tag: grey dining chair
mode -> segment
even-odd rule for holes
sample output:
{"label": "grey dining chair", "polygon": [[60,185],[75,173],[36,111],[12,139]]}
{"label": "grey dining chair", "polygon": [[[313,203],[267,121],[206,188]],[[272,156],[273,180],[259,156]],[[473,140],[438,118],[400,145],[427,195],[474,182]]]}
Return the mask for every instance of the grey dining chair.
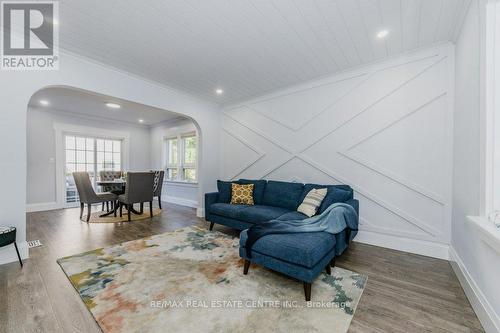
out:
{"label": "grey dining chair", "polygon": [[91,205],[96,203],[100,203],[112,201],[115,202],[118,196],[116,194],[108,192],[98,193],[95,192],[90,181],[89,173],[85,172],[74,172],[73,175],[77,189],[79,197],[80,203],[80,220],[83,215],[84,205],[87,204],[87,216],[86,221],[89,222],[91,213]]}
{"label": "grey dining chair", "polygon": [[131,221],[131,211],[135,203],[141,203],[141,214],[142,212],[142,207],[145,202],[149,202],[150,213],[150,217],[153,218],[153,209],[152,205],[153,201],[153,195],[154,173],[150,172],[127,172],[127,183],[125,193],[118,196],[118,200],[120,207],[120,217],[122,217],[122,209],[124,204],[126,206],[128,213],[128,221]]}
{"label": "grey dining chair", "polygon": [[158,200],[159,208],[162,209],[161,202],[162,187],[164,178],[164,171],[151,171],[154,172],[155,177],[154,178],[153,191],[153,195],[154,197],[158,197]]}
{"label": "grey dining chair", "polygon": [[[122,178],[124,172],[120,171],[101,171],[100,170],[99,175],[101,181],[113,181],[113,180]],[[103,189],[104,192],[110,192],[119,195],[124,193],[122,185],[117,185],[113,186],[104,186]],[[104,206],[106,203],[106,211],[109,212],[109,202],[104,203],[103,201],[102,205],[102,209],[104,212]],[[114,201],[111,201],[111,209],[114,209],[113,204],[114,206]]]}

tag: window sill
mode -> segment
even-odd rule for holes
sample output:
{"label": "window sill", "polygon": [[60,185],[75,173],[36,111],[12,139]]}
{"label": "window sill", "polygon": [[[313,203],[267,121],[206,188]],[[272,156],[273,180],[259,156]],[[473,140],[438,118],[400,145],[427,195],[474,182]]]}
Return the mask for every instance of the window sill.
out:
{"label": "window sill", "polygon": [[500,253],[500,228],[498,228],[490,221],[486,217],[472,216],[467,216],[468,221],[479,231],[481,237],[485,242],[499,253]]}
{"label": "window sill", "polygon": [[171,180],[164,180],[164,185],[166,182],[166,184],[178,186],[194,187],[198,187],[198,182],[177,181]]}

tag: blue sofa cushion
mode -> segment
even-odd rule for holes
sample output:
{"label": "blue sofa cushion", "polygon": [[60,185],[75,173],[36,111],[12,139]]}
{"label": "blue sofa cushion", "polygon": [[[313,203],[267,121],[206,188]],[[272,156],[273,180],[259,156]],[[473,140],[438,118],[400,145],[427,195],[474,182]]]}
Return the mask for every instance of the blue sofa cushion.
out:
{"label": "blue sofa cushion", "polygon": [[215,203],[210,206],[210,212],[211,214],[215,214],[226,217],[237,219],[238,215],[238,213],[245,209],[246,208],[250,206],[246,205],[238,205],[226,203]]}
{"label": "blue sofa cushion", "polygon": [[[255,252],[308,268],[312,267],[335,248],[335,236],[325,232],[313,232],[311,233],[279,234],[267,235],[258,240],[252,247],[252,252]],[[244,247],[247,239],[247,230],[240,232],[240,247]]]}
{"label": "blue sofa cushion", "polygon": [[328,188],[327,194],[318,210],[317,214],[320,214],[333,203],[345,202],[353,198],[353,192],[351,187],[347,185],[331,185],[309,184],[305,184],[304,189],[300,197],[299,202],[301,203],[304,199],[308,192],[314,189]]}
{"label": "blue sofa cushion", "polygon": [[236,219],[247,222],[256,223],[266,222],[270,220],[275,219],[290,211],[283,208],[270,206],[258,205],[248,206],[244,209],[239,211],[236,216]]}
{"label": "blue sofa cushion", "polygon": [[229,203],[231,200],[231,186],[232,182],[228,181],[225,181],[217,180],[217,186],[219,194],[218,202],[221,203]]}
{"label": "blue sofa cushion", "polygon": [[302,220],[309,217],[306,215],[297,211],[291,211],[289,212],[284,214],[277,218],[279,220]]}
{"label": "blue sofa cushion", "polygon": [[262,205],[262,202],[265,189],[267,184],[267,180],[257,180],[239,179],[237,183],[240,184],[254,184],[253,197],[255,206],[256,205]]}
{"label": "blue sofa cushion", "polygon": [[264,205],[279,207],[294,211],[296,210],[299,204],[299,200],[302,193],[304,185],[300,183],[285,182],[277,181],[268,181],[264,192],[263,201]]}

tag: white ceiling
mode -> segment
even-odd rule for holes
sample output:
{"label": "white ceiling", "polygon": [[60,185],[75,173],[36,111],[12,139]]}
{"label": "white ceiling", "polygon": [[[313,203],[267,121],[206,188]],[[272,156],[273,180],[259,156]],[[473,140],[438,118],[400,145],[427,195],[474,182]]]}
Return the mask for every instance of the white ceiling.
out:
{"label": "white ceiling", "polygon": [[[132,124],[148,126],[176,119],[183,118],[179,114],[115,98],[111,98],[107,96],[84,91],[65,88],[59,88],[55,87],[40,90],[32,97],[29,103],[30,107],[46,108],[50,110],[60,111],[72,114],[95,117],[124,122]],[[118,104],[122,107],[119,109],[111,109],[104,104],[109,102]],[[49,106],[44,106],[40,104],[41,99],[49,102]],[[140,118],[144,121],[142,123],[138,122]]]}
{"label": "white ceiling", "polygon": [[[63,48],[124,70],[222,104],[228,104],[363,64],[379,60],[410,50],[445,41],[454,41],[460,29],[463,19],[471,0],[181,0],[150,0],[146,1],[128,0],[75,0],[60,2],[60,43]],[[376,33],[387,28],[390,32],[385,40],[376,39]],[[224,96],[216,96],[214,91],[218,86],[225,90]]]}

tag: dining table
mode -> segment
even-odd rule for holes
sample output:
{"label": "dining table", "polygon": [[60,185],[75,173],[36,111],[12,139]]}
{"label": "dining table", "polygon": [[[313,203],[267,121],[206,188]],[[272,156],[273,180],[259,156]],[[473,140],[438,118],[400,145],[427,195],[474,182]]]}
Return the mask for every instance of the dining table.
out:
{"label": "dining table", "polygon": [[[97,185],[103,188],[108,187],[117,187],[121,186],[123,193],[125,192],[126,184],[126,180],[125,180],[118,178],[119,179],[107,180],[101,180],[96,182]],[[113,214],[119,210],[118,201],[115,201],[114,206],[113,204],[113,209],[108,212],[105,213],[100,215],[100,217],[105,217],[110,215]],[[143,212],[138,211],[134,209],[132,204],[132,207],[131,212],[140,216]]]}

